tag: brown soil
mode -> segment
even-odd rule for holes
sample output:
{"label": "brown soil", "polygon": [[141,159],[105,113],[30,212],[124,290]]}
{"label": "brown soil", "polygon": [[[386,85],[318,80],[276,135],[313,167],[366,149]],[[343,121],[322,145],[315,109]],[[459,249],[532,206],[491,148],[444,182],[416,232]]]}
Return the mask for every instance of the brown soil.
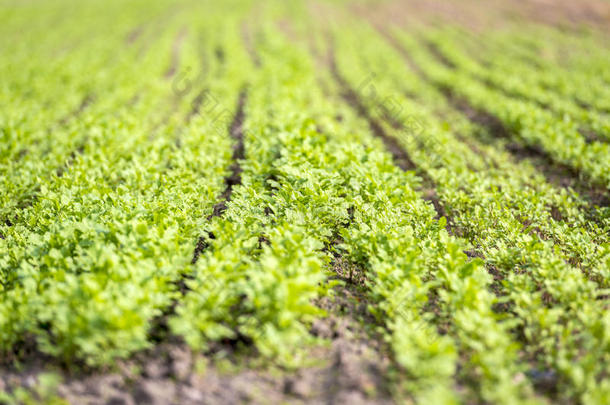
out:
{"label": "brown soil", "polygon": [[[436,194],[434,182],[427,173],[417,167],[405,149],[395,137],[387,133],[380,122],[371,115],[359,96],[341,75],[337,67],[332,45],[332,38],[330,42],[329,54],[325,57],[327,69],[329,68],[333,77],[338,85],[341,96],[347,104],[353,108],[359,116],[363,117],[368,123],[373,135],[382,140],[387,152],[391,154],[395,165],[399,167],[403,170],[416,170],[418,174],[422,177],[424,184],[423,197],[432,204],[437,214],[436,219],[446,216],[447,222],[446,229],[450,234],[454,234],[451,218],[447,214],[442,203]],[[397,131],[408,130],[403,123],[398,120],[391,114],[385,114],[384,121]],[[392,38],[391,35],[387,34],[381,27],[378,27],[383,35],[387,38]],[[414,63],[414,68],[418,74],[423,75]],[[419,137],[415,136],[415,141],[419,143]],[[398,46],[395,42],[393,45]]]}
{"label": "brown soil", "polygon": [[[241,184],[241,175],[242,169],[239,162],[245,158],[245,152],[243,126],[245,115],[244,111],[247,94],[245,88],[240,93],[238,99],[236,112],[232,121],[229,127],[229,132],[235,143],[233,147],[232,162],[230,169],[230,173],[225,179],[226,188],[221,195],[218,203],[213,208],[213,212],[207,219],[208,221],[215,217],[221,216],[227,208],[227,204],[230,200],[234,186]],[[199,257],[208,246],[206,238],[200,236],[193,254],[192,264],[196,263]],[[214,238],[214,234],[208,234],[208,238]],[[197,106],[202,103],[198,101]]]}
{"label": "brown soil", "polygon": [[[312,348],[310,356],[313,365],[293,371],[270,369],[248,368],[246,364],[237,365],[232,348],[223,348],[212,357],[192,352],[186,345],[177,341],[159,344],[155,348],[118,363],[114,371],[68,371],[59,367],[49,368],[49,359],[33,359],[18,371],[11,367],[0,368],[0,390],[11,391],[19,386],[34,391],[41,372],[52,370],[61,376],[63,381],[57,388],[57,395],[73,404],[103,405],[126,404],[238,404],[242,403],[261,404],[293,403],[298,404],[393,404],[386,379],[391,363],[383,339],[372,329],[376,323],[368,313],[361,272],[351,273],[349,264],[338,257],[333,266],[339,278],[346,284],[334,287],[334,298],[324,297],[316,304],[328,312],[328,316],[315,321],[311,328],[311,334],[328,340],[329,344]],[[348,272],[354,276],[351,283],[347,277]]]}
{"label": "brown soil", "polygon": [[488,0],[484,1],[472,0],[415,0],[403,1],[395,0],[384,2],[371,2],[367,4],[360,4],[352,9],[359,14],[383,23],[391,22],[402,26],[426,23],[454,23],[479,31],[492,28],[497,28],[511,23],[515,20],[527,20],[569,28],[577,28],[584,24],[592,25],[607,32],[610,25],[610,3],[603,0],[584,0],[576,2],[568,0]]}
{"label": "brown soil", "polygon": [[231,199],[233,188],[241,183],[241,177],[242,169],[239,161],[245,158],[244,134],[243,127],[245,116],[244,110],[246,99],[246,91],[244,88],[239,95],[237,108],[232,122],[230,123],[229,132],[235,143],[233,147],[232,162],[230,169],[230,173],[225,179],[226,188],[221,197],[221,201],[216,204],[213,209],[213,213],[208,217],[208,221],[213,217],[222,215],[227,208],[227,204]]}
{"label": "brown soil", "polygon": [[173,77],[177,70],[180,62],[180,52],[183,42],[186,38],[187,32],[186,28],[184,28],[177,34],[172,46],[171,55],[171,61],[170,65],[164,75],[165,79],[169,79]]}
{"label": "brown soil", "polygon": [[[524,144],[514,141],[507,146],[507,151],[512,155],[516,162],[527,160],[542,173],[549,183],[562,188],[571,188],[584,197],[591,205],[605,207],[610,204],[610,197],[603,187],[590,184],[581,178],[580,174],[570,167],[554,161],[539,147]],[[465,115],[468,119],[486,129],[493,136],[506,139],[512,139],[510,132],[498,118],[486,111],[476,109],[465,99],[455,94],[448,88],[439,88],[453,108]],[[396,50],[401,53],[412,70],[418,74],[422,80],[430,81],[427,76],[414,62],[407,53],[395,40],[390,34],[380,28],[380,32]],[[431,46],[430,51],[439,61],[449,68],[454,67],[435,47]]]}
{"label": "brown soil", "polygon": [[129,33],[126,38],[126,43],[129,45],[133,44],[141,35],[144,29],[143,26],[138,26]]}
{"label": "brown soil", "polygon": [[[580,174],[572,168],[552,160],[541,148],[514,141],[507,145],[506,149],[517,163],[527,160],[542,174],[549,183],[561,188],[572,188],[593,206],[607,207],[610,202],[609,197],[603,188],[589,184],[581,178]],[[466,100],[456,97],[449,90],[444,92],[452,106],[465,115],[473,122],[487,129],[491,135],[506,139],[512,138],[509,132],[498,118],[484,111],[474,109]]]}
{"label": "brown soil", "polygon": [[79,106],[65,116],[61,118],[58,122],[58,126],[64,126],[70,122],[73,119],[77,117],[95,100],[95,96],[91,94],[86,94],[83,98]]}
{"label": "brown soil", "polygon": [[242,28],[241,32],[244,45],[253,64],[258,69],[261,65],[261,61],[259,56],[255,48],[253,36],[251,29],[247,22],[242,23]]}
{"label": "brown soil", "polygon": [[283,18],[277,21],[276,20],[276,25],[285,36],[293,42],[298,42],[298,37],[294,30],[294,29],[290,20]]}
{"label": "brown soil", "polygon": [[406,152],[400,145],[397,140],[386,132],[381,124],[371,115],[358,95],[343,78],[340,74],[336,65],[334,55],[329,56],[331,73],[340,87],[341,95],[347,104],[353,107],[360,116],[366,119],[374,135],[382,140],[387,150],[392,156],[395,164],[403,170],[415,170],[416,166]]}

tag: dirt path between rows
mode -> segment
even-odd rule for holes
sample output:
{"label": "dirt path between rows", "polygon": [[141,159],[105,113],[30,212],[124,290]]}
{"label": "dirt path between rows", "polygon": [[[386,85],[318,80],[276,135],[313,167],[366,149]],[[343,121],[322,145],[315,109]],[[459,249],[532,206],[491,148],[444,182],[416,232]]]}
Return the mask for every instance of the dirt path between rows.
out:
{"label": "dirt path between rows", "polygon": [[[391,364],[387,349],[381,336],[375,336],[372,327],[375,323],[368,314],[366,296],[362,286],[349,281],[346,274],[347,263],[338,258],[333,266],[337,275],[346,285],[334,287],[334,297],[322,297],[316,304],[328,312],[328,316],[315,321],[311,328],[312,335],[328,340],[328,345],[313,347],[308,357],[315,364],[295,371],[269,370],[248,367],[248,363],[237,365],[237,354],[230,348],[217,348],[214,356],[194,353],[183,342],[171,341],[160,344],[146,352],[138,354],[128,361],[121,361],[113,372],[93,371],[76,371],[71,373],[56,366],[54,371],[62,376],[63,381],[57,388],[57,394],[72,404],[102,405],[171,404],[181,405],[222,403],[233,404],[243,403],[262,404],[292,403],[299,404],[392,404],[389,382],[384,379]],[[49,359],[38,358],[23,366],[21,371],[7,369],[0,371],[0,390],[23,387],[34,390],[41,373],[49,370]]]}

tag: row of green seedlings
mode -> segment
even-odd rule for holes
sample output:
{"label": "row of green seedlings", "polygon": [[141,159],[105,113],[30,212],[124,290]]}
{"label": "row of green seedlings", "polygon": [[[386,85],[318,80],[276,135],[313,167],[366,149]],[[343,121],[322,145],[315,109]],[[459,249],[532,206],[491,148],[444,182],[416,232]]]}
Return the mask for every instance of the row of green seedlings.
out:
{"label": "row of green seedlings", "polygon": [[206,248],[196,262],[193,278],[186,281],[187,291],[176,307],[176,315],[169,322],[173,332],[182,336],[196,350],[208,350],[217,341],[248,347],[254,346],[264,359],[273,358],[277,364],[289,367],[302,364],[307,354],[305,347],[315,341],[307,326],[324,312],[312,303],[319,296],[327,294],[331,285],[324,282],[328,275],[329,254],[324,248],[330,246],[337,227],[348,221],[347,206],[338,195],[341,190],[335,186],[338,175],[318,162],[325,137],[317,132],[313,121],[303,111],[310,107],[306,80],[301,77],[304,69],[294,52],[277,42],[276,33],[262,32],[257,45],[259,68],[251,71],[244,111],[244,121],[234,125],[243,137],[245,156],[240,162],[240,183],[233,186],[225,211],[211,218],[206,227],[202,245]]}
{"label": "row of green seedlings", "polygon": [[[80,359],[91,365],[103,364],[150,346],[150,329],[154,320],[165,312],[179,295],[177,282],[189,273],[194,243],[217,198],[225,187],[223,180],[231,162],[231,144],[225,133],[207,129],[207,120],[195,115],[184,128],[182,124],[192,110],[191,99],[176,99],[163,73],[171,58],[171,44],[179,27],[165,34],[142,62],[130,71],[133,76],[139,76],[144,87],[142,98],[130,108],[123,109],[118,116],[111,110],[93,120],[88,129],[88,140],[81,155],[74,159],[62,176],[53,176],[42,181],[36,202],[20,212],[19,221],[7,229],[3,245],[2,272],[5,289],[0,307],[0,343],[4,352],[19,352],[20,342],[34,338],[40,351],[57,357],[69,365]],[[247,69],[247,59],[239,50],[238,34],[221,39],[222,47],[236,51],[227,55],[236,61],[222,95],[238,93],[240,84],[233,79]],[[198,66],[197,42],[190,40],[182,46],[182,61]],[[176,111],[165,117],[158,117],[160,105]]]}
{"label": "row of green seedlings", "polygon": [[[588,212],[580,209],[580,216],[575,204],[563,194],[561,198],[556,198],[557,194],[552,188],[547,187],[547,200],[530,207],[522,203],[529,193],[527,189],[523,189],[523,184],[531,184],[533,180],[529,179],[518,172],[512,174],[507,173],[502,176],[521,177],[521,184],[517,184],[516,190],[507,184],[499,186],[507,195],[516,197],[509,206],[514,206],[520,210],[530,229],[542,234],[543,238],[552,238],[558,245],[563,246],[567,253],[564,257],[568,262],[579,265],[603,286],[607,285],[608,275],[607,261],[610,250],[608,231],[610,225],[607,207],[594,207]],[[417,49],[408,48],[411,56],[424,55],[421,48],[419,54]],[[540,198],[534,195],[528,199]],[[554,207],[558,208],[556,212],[552,212]],[[434,63],[429,58],[427,63]],[[412,45],[417,45],[413,40]],[[424,65],[427,61],[421,61]]]}
{"label": "row of green seedlings", "polygon": [[[75,112],[84,108],[83,104],[93,104],[95,94],[108,88],[99,85],[113,85],[106,78],[122,73],[117,65],[129,66],[133,65],[132,55],[129,48],[117,53],[117,48],[123,47],[125,36],[136,26],[156,12],[160,12],[159,8],[150,8],[143,16],[140,9],[122,13],[122,18],[112,20],[117,31],[112,35],[100,28],[69,23],[57,24],[52,32],[48,30],[50,15],[37,22],[28,11],[19,16],[28,27],[27,32],[19,31],[19,42],[7,35],[2,37],[7,55],[0,69],[8,85],[1,88],[3,98],[7,103],[2,116],[6,136],[13,136],[16,131],[23,143],[31,143],[30,147],[38,148],[41,141],[46,148],[52,147],[42,129],[52,130],[70,121]],[[8,142],[2,144],[2,159],[15,160],[21,151],[14,148],[19,144]],[[85,18],[87,9],[77,9],[73,12],[82,13],[73,18]],[[77,46],[71,44],[76,38],[80,41]],[[108,15],[103,23],[108,23],[112,17]],[[56,52],[58,48],[66,48],[65,52]],[[90,47],[94,47],[96,51],[92,53]],[[55,142],[63,140],[58,136]],[[21,20],[16,16],[12,16],[17,21]]]}
{"label": "row of green seedlings", "polygon": [[[249,88],[245,122],[246,158],[242,163],[242,184],[234,188],[230,203],[223,215],[212,219],[206,250],[197,262],[197,276],[187,283],[189,290],[176,310],[178,317],[170,321],[173,331],[182,335],[196,348],[206,347],[209,342],[223,338],[254,343],[260,352],[292,365],[295,360],[294,344],[311,339],[305,324],[321,312],[311,305],[311,300],[325,291],[319,284],[329,275],[323,266],[329,259],[328,247],[338,231],[344,242],[337,247],[371,273],[371,297],[380,304],[377,315],[391,330],[390,340],[401,363],[418,382],[410,387],[420,398],[436,398],[445,401],[456,400],[452,379],[456,370],[457,350],[449,336],[441,337],[424,309],[430,289],[439,289],[444,313],[458,312],[457,321],[464,324],[471,310],[480,316],[479,320],[502,336],[501,328],[486,301],[495,299],[484,287],[490,280],[479,261],[468,262],[461,243],[448,236],[443,223],[436,220],[434,209],[412,190],[418,182],[412,173],[405,173],[392,164],[389,155],[380,152],[380,144],[368,138],[369,148],[362,147],[349,132],[342,131],[332,108],[316,87],[312,65],[303,50],[297,51],[271,33],[259,48],[263,69]],[[297,111],[309,111],[329,132],[319,133],[313,120]],[[476,338],[478,332],[468,329],[459,332],[463,339]],[[459,292],[466,285],[479,292],[465,297]],[[354,218],[348,227],[351,210]],[[478,353],[482,358],[493,354]],[[436,276],[441,280],[425,280]]]}
{"label": "row of green seedlings", "polygon": [[[539,233],[542,238],[554,240],[561,249],[564,259],[580,267],[603,285],[609,274],[602,264],[607,261],[609,240],[608,231],[610,226],[606,210],[602,208],[592,208],[584,201],[566,190],[559,191],[546,182],[532,167],[523,163],[513,164],[506,153],[501,153],[478,143],[476,138],[460,136],[465,142],[453,142],[452,148],[457,161],[452,164],[461,166],[459,172],[472,177],[472,172],[481,172],[475,175],[487,178],[477,187],[497,187],[496,192],[502,195],[504,206],[522,219],[524,231]],[[391,72],[396,78],[408,74],[409,80],[404,80],[400,97],[406,96],[433,108],[435,114],[442,116],[444,127],[451,126],[455,133],[467,134],[481,132],[479,128],[451,109],[442,93],[419,76],[406,70],[396,51],[379,39],[371,41],[371,49],[367,52],[373,62],[366,65],[366,69],[361,74],[365,78],[354,87],[358,93],[376,107],[377,114],[391,122],[394,127],[406,128],[415,135],[414,142],[421,146],[439,150],[447,147],[438,140],[421,132],[425,118],[417,115],[419,110],[416,106],[407,111],[397,98],[385,96],[381,97],[380,92],[388,93],[396,84],[384,80],[382,75],[366,72]],[[430,167],[437,167],[440,159],[436,154],[428,159]],[[400,116],[402,123],[397,125],[395,116]],[[362,35],[375,35],[367,31]],[[485,149],[486,154],[481,154],[480,149]],[[380,61],[374,63],[374,57]],[[463,159],[465,153],[469,158]]]}
{"label": "row of green seedlings", "polygon": [[[404,274],[399,277],[400,283],[382,283],[378,288],[386,297],[400,289],[413,275],[407,270],[411,267],[420,280],[406,286],[417,292],[419,299],[425,303],[430,298],[438,307],[441,315],[437,318],[431,313],[426,313],[425,317],[435,317],[443,334],[442,339],[426,346],[425,339],[418,338],[411,328],[402,322],[403,317],[393,326],[392,335],[395,350],[401,363],[412,377],[417,377],[415,384],[406,384],[416,398],[448,402],[484,397],[488,400],[526,402],[532,400],[532,391],[527,381],[519,380],[520,370],[517,364],[517,347],[508,334],[508,326],[492,309],[497,299],[488,289],[492,281],[479,260],[469,261],[463,251],[468,249],[468,245],[446,234],[445,219],[440,219],[436,233],[429,235],[430,241],[415,232],[413,242],[420,240],[424,248],[420,253],[416,247],[414,252],[404,251],[400,239],[392,242],[384,249],[375,253],[380,255],[374,260],[382,281],[386,278],[384,272],[395,270],[389,274],[400,275],[400,271],[392,268],[392,263],[402,263]],[[386,107],[396,105],[393,99],[384,96],[370,101],[372,108],[369,114],[375,114],[374,109],[385,115],[390,113]],[[337,59],[340,77],[356,74],[353,60],[342,66],[342,59]],[[454,390],[454,384],[466,381],[479,381],[460,394]],[[354,88],[366,88],[367,74],[360,76],[357,82],[349,84]],[[394,237],[407,237],[413,232],[399,223],[398,232]],[[439,255],[433,260],[413,264],[414,256]],[[418,217],[412,212],[397,212],[398,221],[408,221],[407,218]],[[404,131],[421,140],[426,136],[427,130],[424,125],[424,131]],[[407,128],[420,128],[412,122],[419,116],[406,114],[405,118],[411,125]],[[349,48],[339,39],[336,53]],[[429,219],[433,220],[438,214],[428,206]],[[374,250],[378,245],[370,240],[364,246]],[[395,310],[390,306],[387,313],[395,316]],[[357,237],[365,237],[362,231]],[[373,231],[371,238],[377,237]],[[346,91],[338,88],[337,92]]]}
{"label": "row of green seedlings", "polygon": [[[466,144],[459,142],[452,146],[459,161],[454,163],[468,169],[467,174],[474,171],[482,173],[476,175],[492,179],[492,184],[487,180],[482,183],[474,182],[479,187],[497,187],[496,193],[501,194],[506,209],[510,209],[523,224],[524,231],[537,233],[541,238],[553,240],[561,250],[565,260],[580,267],[601,285],[606,285],[609,273],[605,265],[608,259],[610,238],[608,231],[610,227],[607,208],[593,207],[577,195],[564,189],[560,191],[553,187],[530,166],[521,162],[517,165],[513,164],[506,153],[499,153],[492,147],[485,148],[488,156],[481,156],[479,151],[484,147],[475,138],[462,136]],[[433,108],[435,114],[442,116],[444,127],[452,127],[457,134],[481,133],[480,129],[460,115],[453,112],[444,95],[428,82],[422,73],[415,77],[411,71],[411,80],[403,80],[403,94]],[[385,116],[399,115],[404,107],[394,99],[375,97],[379,87],[388,91],[394,84],[368,80],[358,87],[367,99],[380,99],[375,104],[382,108]],[[390,46],[378,40],[377,46],[384,51],[376,53],[379,63],[367,65],[367,69],[378,71],[392,69],[392,74],[397,77],[409,72],[402,63],[397,62],[398,54]],[[421,136],[415,140],[436,149],[447,148],[433,137]],[[402,115],[403,127],[413,128],[413,114],[406,116]],[[494,135],[482,133],[484,139]],[[432,159],[428,162],[434,167],[435,163]],[[469,159],[462,159],[465,153]],[[384,67],[390,63],[394,63],[389,67]]]}
{"label": "row of green seedlings", "polygon": [[427,59],[418,63],[428,78],[454,98],[464,100],[475,110],[484,111],[496,117],[502,122],[506,129],[531,147],[539,147],[556,162],[567,165],[586,176],[591,182],[606,189],[610,184],[610,172],[607,160],[609,144],[597,141],[589,142],[578,131],[578,124],[572,121],[559,119],[550,112],[529,101],[513,99],[493,90],[464,74],[457,72],[437,61],[411,38],[409,41],[402,39],[403,43],[413,44],[408,49],[414,59]]}
{"label": "row of green seedlings", "polygon": [[[447,122],[441,122],[423,108],[404,96],[422,89],[419,85],[410,85],[419,79],[403,65],[402,72],[392,67],[401,66],[400,55],[372,40],[366,45],[351,32],[352,40],[344,33],[338,34],[341,41],[360,40],[359,52],[355,55],[346,52],[339,57],[340,70],[354,88],[370,69],[386,69],[375,83],[375,92],[381,99],[392,98],[411,111],[417,111],[426,123],[425,136],[435,141],[421,139],[396,129],[394,125],[385,125],[386,129],[400,140],[415,163],[427,173],[436,185],[440,200],[461,234],[467,237],[476,248],[475,253],[485,258],[487,265],[501,277],[500,287],[501,299],[509,307],[504,316],[513,333],[512,343],[517,344],[517,338],[526,344],[520,350],[539,367],[553,370],[560,375],[559,389],[565,397],[580,397],[587,400],[601,398],[606,394],[608,383],[604,378],[603,363],[608,357],[605,334],[599,334],[608,320],[606,312],[596,299],[605,294],[579,270],[569,265],[562,259],[553,243],[526,232],[517,212],[525,205],[515,205],[505,200],[511,196],[501,191],[500,178],[488,178],[484,167],[479,164],[483,171],[475,171],[467,167],[477,161],[475,154],[455,139]],[[360,96],[380,121],[388,113],[374,100],[370,100],[368,88]],[[538,370],[530,368],[520,360],[517,368],[534,376]],[[608,264],[606,255],[605,262],[597,265],[602,273]],[[412,53],[415,61],[420,64],[425,60]],[[426,73],[435,66],[420,65]],[[406,35],[400,33],[401,43],[407,42]],[[511,395],[502,395],[505,401],[511,401]],[[495,371],[502,373],[504,367],[495,367]],[[337,49],[350,49],[347,44]],[[394,120],[401,120],[402,116],[394,116]],[[586,353],[581,351],[584,344],[587,348]],[[380,52],[389,56],[382,58]]]}
{"label": "row of green seedlings", "polygon": [[486,66],[519,75],[523,83],[535,87],[539,86],[555,93],[562,98],[574,100],[581,106],[604,113],[610,113],[610,76],[607,71],[608,48],[603,45],[603,39],[599,36],[576,35],[551,28],[539,26],[527,27],[485,33],[485,41],[478,40],[479,35],[460,29],[456,32],[468,47],[471,56]]}
{"label": "row of green seedlings", "polygon": [[[148,75],[138,75],[139,65],[134,63],[138,57],[133,50],[117,54],[116,49],[122,46],[123,34],[112,39],[100,34],[91,34],[90,42],[58,60],[49,61],[48,55],[34,56],[28,48],[11,54],[13,59],[8,66],[24,66],[19,71],[9,70],[5,76],[19,94],[35,93],[31,96],[9,103],[3,115],[4,127],[0,158],[0,169],[2,173],[0,227],[9,227],[18,222],[20,211],[34,203],[42,181],[56,175],[60,177],[82,150],[89,139],[91,128],[106,120],[108,126],[111,118],[119,119],[142,95]],[[124,25],[117,25],[122,33],[133,28],[129,19]],[[91,57],[91,47],[98,51]],[[7,234],[6,228],[0,233]]]}
{"label": "row of green seedlings", "polygon": [[579,124],[579,131],[585,135],[590,142],[597,139],[610,141],[610,118],[606,113],[602,113],[580,105],[575,101],[537,83],[530,83],[523,81],[522,76],[531,76],[535,73],[524,71],[513,61],[508,65],[504,65],[498,69],[483,66],[464,52],[454,40],[456,34],[452,31],[446,32],[428,31],[422,35],[454,68],[469,74],[474,78],[499,91],[513,98],[522,98],[533,101],[543,108],[551,111],[556,114],[557,119],[571,120]]}

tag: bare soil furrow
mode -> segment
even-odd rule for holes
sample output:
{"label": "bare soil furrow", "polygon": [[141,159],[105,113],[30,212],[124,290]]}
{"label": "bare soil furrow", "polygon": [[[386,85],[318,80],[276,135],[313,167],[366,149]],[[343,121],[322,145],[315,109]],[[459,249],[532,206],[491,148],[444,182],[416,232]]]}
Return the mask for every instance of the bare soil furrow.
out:
{"label": "bare soil furrow", "polygon": [[[244,108],[247,95],[245,87],[241,91],[238,98],[236,112],[229,128],[229,134],[234,139],[235,143],[233,147],[232,162],[230,169],[230,173],[225,179],[226,188],[220,196],[220,201],[214,206],[213,211],[207,218],[208,221],[215,217],[220,216],[226,210],[227,204],[230,201],[232,192],[234,186],[241,184],[241,174],[242,170],[239,161],[245,157],[244,137],[243,130],[243,124],[245,117]],[[164,342],[171,338],[169,330],[168,320],[171,314],[175,313],[175,309],[178,304],[178,300],[173,300],[170,306],[164,309],[163,314],[153,319],[149,334],[150,340],[156,342]],[[197,241],[190,264],[196,264],[200,257],[209,246],[209,240],[216,238],[213,233],[206,231],[206,236],[200,236]],[[189,291],[186,281],[194,277],[190,272],[182,275],[173,282],[182,295]],[[203,90],[201,94],[207,90]]]}
{"label": "bare soil furrow", "polygon": [[[234,141],[232,156],[232,163],[229,168],[230,172],[224,179],[226,187],[219,199],[218,203],[214,205],[212,214],[207,217],[208,221],[215,217],[221,216],[227,208],[227,204],[231,199],[233,188],[241,183],[241,177],[242,169],[239,161],[245,158],[245,151],[243,125],[245,117],[245,113],[244,109],[248,92],[244,86],[238,98],[236,112],[229,128],[229,132]],[[207,238],[202,236],[198,240],[196,247],[193,254],[192,264],[196,263],[199,257],[208,246],[207,242],[208,238],[214,239],[214,234],[208,234]]]}
{"label": "bare soil furrow", "polygon": [[173,77],[177,71],[180,61],[180,53],[183,42],[186,37],[188,32],[186,28],[182,28],[176,37],[172,45],[171,54],[171,60],[170,65],[166,71],[164,75],[165,79],[169,79]]}
{"label": "bare soil furrow", "polygon": [[256,50],[255,43],[250,27],[248,23],[244,22],[241,27],[241,33],[245,48],[248,53],[253,64],[256,68],[260,68],[261,64],[261,60]]}
{"label": "bare soil furrow", "polygon": [[241,183],[241,177],[242,169],[239,161],[245,158],[245,151],[243,127],[245,116],[244,108],[247,95],[245,87],[239,95],[236,113],[229,129],[231,137],[235,140],[232,157],[233,162],[230,167],[230,173],[225,179],[226,188],[221,197],[221,201],[216,204],[213,209],[213,213],[208,218],[208,220],[216,216],[221,216],[227,208],[227,204],[231,199],[233,188]]}
{"label": "bare soil furrow", "polygon": [[[483,84],[487,87],[507,97],[522,101],[532,103],[541,108],[553,114],[558,114],[551,104],[532,97],[528,97],[523,94],[516,91],[512,91],[502,86],[488,78],[482,77],[479,75],[473,75],[472,77]],[[446,58],[434,43],[429,41],[423,40],[427,47],[434,56],[446,66],[454,70],[458,68]],[[579,128],[579,132],[585,139],[587,143],[600,142],[605,142],[603,138],[592,129],[584,126]],[[554,93],[554,89],[548,89],[549,91]],[[556,97],[561,97],[561,95],[555,93]],[[590,107],[583,107],[590,110]]]}
{"label": "bare soil furrow", "polygon": [[[605,189],[584,180],[582,175],[575,169],[552,159],[547,152],[537,145],[525,145],[518,141],[514,141],[507,146],[506,150],[512,154],[517,163],[526,159],[532,163],[543,175],[549,183],[564,188],[571,187],[593,205],[605,207],[610,203],[610,197]],[[462,113],[472,121],[486,128],[491,135],[511,140],[515,139],[513,135],[500,119],[486,111],[474,108],[466,99],[455,94],[450,88],[437,85],[433,83],[442,92],[453,107]],[[444,57],[437,50],[432,52],[442,64],[446,64]]]}
{"label": "bare soil furrow", "polygon": [[[399,141],[394,137],[388,134],[379,121],[372,116],[358,95],[341,75],[337,68],[334,50],[330,48],[324,62],[330,70],[332,75],[339,87],[339,92],[344,101],[356,111],[358,115],[364,118],[368,123],[374,135],[383,141],[387,151],[391,154],[395,165],[404,170],[416,170],[418,174],[423,178],[423,198],[431,203],[437,213],[436,220],[444,216],[447,220],[446,230],[451,234],[454,234],[451,218],[447,214],[442,203],[437,195],[435,183],[425,171],[419,169],[412,160],[407,151],[401,146]],[[384,118],[388,125],[397,130],[408,130],[403,123],[389,115]],[[414,140],[421,146],[418,137]]]}
{"label": "bare soil furrow", "polygon": [[[566,165],[555,162],[548,154],[539,147],[530,145],[523,145],[515,140],[507,145],[506,149],[513,157],[517,163],[527,160],[537,168],[550,184],[563,188],[571,188],[581,195],[592,205],[604,207],[610,205],[610,197],[603,188],[587,183],[576,170]],[[465,99],[456,95],[452,90],[446,87],[440,87],[433,83],[418,66],[414,71],[419,72],[421,78],[436,86],[445,96],[454,109],[460,112],[473,122],[485,128],[493,136],[510,140],[514,138],[509,129],[505,127],[501,120],[486,111],[476,109]],[[404,55],[408,53],[393,40],[392,45]],[[408,62],[410,66],[415,64],[409,57]]]}
{"label": "bare soil furrow", "polygon": [[[511,154],[516,163],[527,161],[539,170],[549,183],[561,188],[572,188],[592,205],[604,207],[610,203],[610,198],[604,189],[587,183],[575,169],[555,161],[543,150],[537,146],[523,144],[517,141],[512,141],[506,145],[506,151]],[[468,119],[486,129],[491,135],[509,140],[513,139],[511,133],[498,118],[484,111],[473,108],[465,99],[458,97],[447,88],[441,89],[453,107],[464,114]]]}
{"label": "bare soil furrow", "polygon": [[[351,402],[359,404],[373,401],[377,403],[391,403],[390,382],[387,378],[388,372],[392,365],[390,350],[378,332],[374,330],[375,320],[367,310],[368,299],[362,287],[352,283],[343,276],[337,275],[346,284],[333,288],[333,297],[323,297],[317,304],[328,312],[328,316],[315,321],[312,327],[312,334],[330,340],[329,347],[319,349],[319,353],[314,354],[315,358],[326,359],[326,365],[300,370],[295,377],[287,379],[288,391],[306,398],[311,391],[320,393],[317,399],[320,403],[331,404]],[[344,265],[340,259],[332,267]]]}
{"label": "bare soil furrow", "polygon": [[357,113],[367,121],[374,135],[382,140],[388,151],[392,156],[395,164],[403,170],[415,170],[416,166],[408,155],[406,151],[402,148],[397,140],[386,132],[380,122],[371,115],[357,94],[343,78],[337,68],[334,55],[329,56],[331,72],[333,76],[340,88],[340,94],[346,103],[354,108]]}
{"label": "bare soil furrow", "polygon": [[186,124],[190,123],[193,118],[194,117],[199,114],[201,107],[205,97],[209,93],[209,89],[204,88],[197,94],[191,103],[191,108],[185,119]]}
{"label": "bare soil furrow", "polygon": [[58,121],[58,125],[63,127],[67,124],[73,119],[77,118],[85,109],[95,101],[95,95],[91,94],[86,94],[83,98],[79,106],[69,113],[63,117]]}
{"label": "bare soil furrow", "polygon": [[85,149],[85,146],[88,140],[87,136],[74,151],[72,151],[66,160],[64,164],[57,168],[55,172],[58,177],[62,177],[67,169],[71,166],[78,155],[82,155]]}
{"label": "bare soil furrow", "polygon": [[129,32],[125,40],[126,40],[127,45],[131,45],[137,41],[141,36],[144,30],[144,26],[139,26],[135,28],[130,32]]}

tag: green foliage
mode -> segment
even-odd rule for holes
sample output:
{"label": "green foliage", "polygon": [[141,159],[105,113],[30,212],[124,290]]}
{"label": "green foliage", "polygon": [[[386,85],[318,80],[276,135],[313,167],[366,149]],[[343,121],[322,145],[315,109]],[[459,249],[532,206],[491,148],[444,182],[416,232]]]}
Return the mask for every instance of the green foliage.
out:
{"label": "green foliage", "polygon": [[[348,262],[362,282],[374,328],[383,335],[391,358],[397,400],[425,403],[549,403],[534,375],[541,370],[556,377],[553,401],[603,403],[610,395],[610,319],[607,303],[610,285],[610,218],[608,208],[596,206],[570,188],[557,188],[528,161],[518,162],[506,150],[515,145],[538,150],[553,165],[565,165],[603,195],[610,185],[607,53],[595,37],[575,36],[549,28],[527,26],[530,33],[495,32],[486,46],[464,29],[427,27],[413,34],[397,27],[380,32],[343,11],[343,2],[327,2],[327,11],[344,16],[329,28],[323,19],[309,18],[307,3],[243,2],[109,2],[73,7],[72,24],[64,18],[50,31],[51,16],[61,14],[69,2],[61,1],[10,11],[0,25],[0,46],[6,56],[0,64],[0,318],[0,353],[19,357],[22,346],[31,346],[67,365],[108,366],[145,349],[168,334],[202,353],[226,344],[288,369],[306,365],[312,345],[324,343],[310,333],[312,323],[327,314],[316,303],[352,278],[331,271],[338,260]],[[43,375],[39,388],[10,390],[0,401],[22,403],[54,400],[55,377]],[[496,119],[507,131],[504,139],[495,139],[494,126],[474,121],[470,109]],[[400,147],[415,168],[404,172],[390,155]],[[554,57],[540,59],[538,69],[527,62],[544,48]],[[562,48],[584,47],[560,66]],[[285,17],[294,20],[290,29],[278,27]]]}

